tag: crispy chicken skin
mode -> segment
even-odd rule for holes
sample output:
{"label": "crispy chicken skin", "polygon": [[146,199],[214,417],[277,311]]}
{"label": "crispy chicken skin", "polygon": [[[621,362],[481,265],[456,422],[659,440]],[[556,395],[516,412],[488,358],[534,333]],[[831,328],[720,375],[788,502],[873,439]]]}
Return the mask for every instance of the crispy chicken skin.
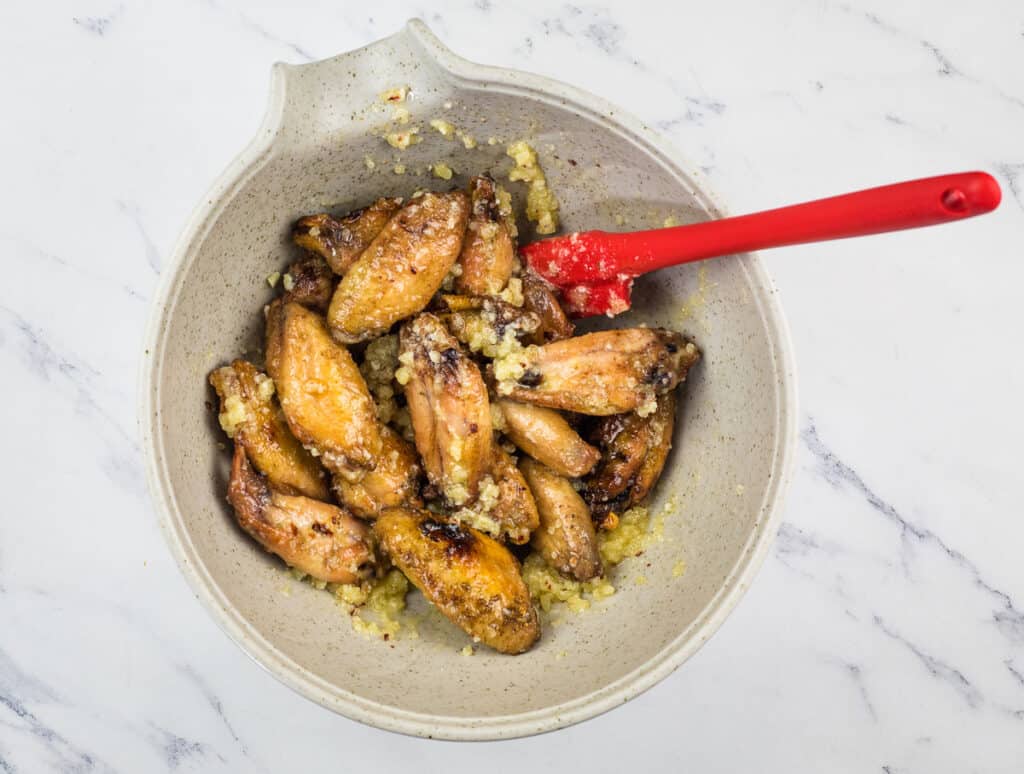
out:
{"label": "crispy chicken skin", "polygon": [[286,495],[270,488],[265,477],[251,468],[243,445],[236,443],[228,489],[228,499],[235,511],[238,524],[265,548],[283,559],[287,564],[321,580],[336,583],[352,583],[369,576],[375,564],[371,532],[368,526],[341,508],[303,496]]}
{"label": "crispy chicken skin", "polygon": [[376,467],[357,482],[350,481],[341,476],[334,476],[333,489],[340,502],[361,519],[375,520],[383,508],[398,506],[423,507],[418,493],[421,471],[418,458],[412,445],[389,427],[382,424],[379,428],[382,444]]}
{"label": "crispy chicken skin", "polygon": [[328,323],[335,338],[342,343],[353,343],[377,337],[385,332],[395,323],[423,309],[438,289],[459,255],[468,218],[469,200],[463,191],[454,191],[446,194],[425,193],[402,206],[347,272],[337,286],[328,311]]}
{"label": "crispy chicken skin", "polygon": [[595,427],[591,437],[602,448],[602,462],[585,483],[584,495],[596,516],[602,516],[614,511],[622,511],[642,501],[647,495],[660,477],[672,445],[677,400],[674,390],[658,396],[656,412],[642,418],[634,414],[603,417]]}
{"label": "crispy chicken skin", "polygon": [[297,245],[323,258],[337,275],[343,275],[382,230],[388,221],[401,205],[401,200],[396,198],[381,198],[369,206],[337,219],[327,214],[316,214],[301,218],[293,225],[292,238]]}
{"label": "crispy chicken skin", "polygon": [[347,349],[333,341],[321,317],[297,303],[275,304],[268,309],[267,365],[276,383],[282,408],[291,430],[302,443],[317,450],[324,465],[333,472],[356,481],[374,467],[381,449],[381,440],[374,405],[362,376]]}
{"label": "crispy chicken skin", "polygon": [[303,258],[290,265],[284,279],[285,284],[285,292],[283,296],[285,302],[293,301],[322,313],[326,312],[334,289],[334,276],[330,268],[322,258],[316,255],[312,255]]}
{"label": "crispy chicken skin", "polygon": [[477,365],[460,350],[458,342],[434,314],[424,313],[402,326],[399,338],[400,362],[406,364],[409,377],[404,389],[414,432],[415,442],[429,480],[444,496],[448,504],[457,506],[472,502],[478,496],[480,478],[489,468],[492,456],[492,426],[487,389]]}
{"label": "crispy chicken skin", "polygon": [[651,416],[643,418],[632,412],[602,417],[591,433],[591,440],[601,448],[601,461],[586,482],[586,496],[592,507],[600,511],[598,504],[604,503],[625,502],[625,498],[619,499],[631,486],[648,450],[649,443],[647,427]]}
{"label": "crispy chicken skin", "polygon": [[688,368],[700,358],[696,346],[677,333],[661,329],[635,328],[601,331],[526,349],[513,357],[516,368],[500,367],[497,360],[494,366],[498,394],[514,400],[584,414],[601,416],[638,410],[652,410],[655,395],[673,388],[685,378]]}
{"label": "crispy chicken skin", "polygon": [[502,527],[502,533],[512,543],[521,545],[529,542],[531,532],[539,526],[539,516],[536,504],[525,479],[511,456],[499,446],[495,444],[493,448],[493,455],[490,473],[499,490],[498,500],[489,515]]}
{"label": "crispy chicken skin", "polygon": [[288,494],[301,494],[320,500],[328,500],[328,492],[324,472],[320,465],[302,446],[290,431],[282,414],[273,399],[274,383],[249,362],[239,359],[212,372],[208,378],[221,400],[221,424],[236,443],[245,449],[256,468],[268,477],[275,489]]}
{"label": "crispy chicken skin", "polygon": [[392,508],[383,511],[372,527],[382,548],[390,559],[443,614],[468,634],[502,653],[515,654],[527,651],[540,636],[540,625],[527,588],[521,576],[519,563],[503,545],[477,530],[461,525],[439,521],[430,513],[408,509]]}
{"label": "crispy chicken skin", "polygon": [[541,462],[562,476],[578,477],[589,473],[600,459],[600,452],[582,439],[561,414],[554,410],[500,398],[496,403],[504,419],[504,432],[511,442],[528,455]]}
{"label": "crispy chicken skin", "polygon": [[520,468],[534,496],[540,519],[540,527],[532,534],[531,545],[549,565],[565,575],[584,581],[598,577],[604,572],[597,546],[596,535],[589,508],[568,480],[535,460],[524,458],[520,463]]}
{"label": "crispy chicken skin", "polygon": [[546,282],[529,271],[525,271],[521,277],[523,289],[524,309],[537,315],[540,323],[537,329],[532,333],[529,343],[539,345],[571,337],[574,332],[574,326],[564,312],[553,290]]}
{"label": "crispy chicken skin", "polygon": [[515,251],[512,237],[499,212],[494,180],[486,175],[470,179],[469,192],[471,207],[467,230],[459,258],[461,273],[455,280],[455,288],[460,293],[471,295],[496,295],[504,289],[513,273],[515,261]]}

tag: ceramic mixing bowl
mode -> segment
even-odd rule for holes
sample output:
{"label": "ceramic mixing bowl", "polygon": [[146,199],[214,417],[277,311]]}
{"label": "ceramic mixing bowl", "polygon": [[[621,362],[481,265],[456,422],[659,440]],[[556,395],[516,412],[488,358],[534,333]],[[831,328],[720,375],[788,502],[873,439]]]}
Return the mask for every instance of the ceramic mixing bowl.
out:
{"label": "ceramic mixing bowl", "polygon": [[[459,654],[469,639],[452,625],[427,617],[418,637],[384,644],[354,632],[344,612],[328,594],[292,580],[279,561],[239,532],[225,499],[227,458],[206,378],[209,370],[261,345],[263,307],[274,294],[264,279],[294,256],[288,228],[298,216],[327,209],[339,213],[383,195],[408,195],[418,187],[446,187],[479,172],[507,173],[506,143],[524,137],[534,145],[561,204],[563,230],[640,228],[723,215],[697,172],[640,123],[595,96],[541,77],[469,63],[446,50],[422,23],[413,20],[398,34],[357,51],[305,66],[274,66],[270,104],[260,132],[204,197],[178,243],[153,309],[142,369],[140,418],[149,482],[172,551],[196,594],[231,639],[273,675],[308,698],[358,721],[409,734],[452,739],[505,738],[543,732],[586,719],[627,701],[672,672],[712,635],[740,598],[766,554],[779,522],[781,500],[792,468],[796,413],[794,375],[787,332],[773,287],[756,255],[742,255],[665,271],[638,283],[632,312],[614,323],[666,326],[692,334],[705,356],[688,380],[675,446],[650,508],[664,518],[659,537],[641,559],[624,562],[616,576],[619,593],[545,631],[539,643],[525,655],[510,658],[480,647],[472,658]],[[419,126],[422,142],[398,151],[380,136],[392,112],[378,101],[382,91],[409,86],[410,126]],[[443,118],[478,141],[473,149],[428,128],[433,118]],[[418,171],[440,161],[458,173],[449,184]]]}

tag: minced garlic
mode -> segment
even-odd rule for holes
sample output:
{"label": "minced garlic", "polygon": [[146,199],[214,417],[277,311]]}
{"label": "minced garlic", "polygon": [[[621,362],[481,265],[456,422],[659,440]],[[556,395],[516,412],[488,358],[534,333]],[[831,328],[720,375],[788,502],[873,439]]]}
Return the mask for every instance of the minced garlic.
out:
{"label": "minced garlic", "polygon": [[267,282],[270,287],[275,287],[281,276],[280,272],[275,271],[267,276],[266,279]]}
{"label": "minced garlic", "polygon": [[442,162],[439,162],[432,165],[432,172],[435,177],[445,180],[450,180],[453,175],[453,171],[450,166]]}
{"label": "minced garlic", "polygon": [[453,124],[443,119],[433,119],[428,124],[443,136],[450,139],[455,135],[456,130]]}
{"label": "minced garlic", "polygon": [[558,216],[559,204],[553,193],[548,187],[545,175],[538,162],[536,151],[527,143],[521,140],[507,147],[507,155],[514,159],[515,165],[507,177],[511,181],[522,181],[528,184],[526,215],[528,220],[536,223],[537,234],[552,234],[558,229]]}
{"label": "minced garlic", "polygon": [[230,395],[223,401],[222,410],[217,417],[222,428],[229,438],[233,438],[241,425],[248,421],[249,417],[246,405],[242,399],[235,395]]}
{"label": "minced garlic", "polygon": [[418,127],[411,127],[410,129],[402,131],[394,132],[385,135],[385,139],[389,145],[397,149],[402,150],[406,149],[411,145],[419,143],[423,139],[418,135],[419,130]]}
{"label": "minced garlic", "polygon": [[385,103],[396,104],[404,102],[409,92],[409,86],[401,86],[386,90],[379,95],[380,101]]}

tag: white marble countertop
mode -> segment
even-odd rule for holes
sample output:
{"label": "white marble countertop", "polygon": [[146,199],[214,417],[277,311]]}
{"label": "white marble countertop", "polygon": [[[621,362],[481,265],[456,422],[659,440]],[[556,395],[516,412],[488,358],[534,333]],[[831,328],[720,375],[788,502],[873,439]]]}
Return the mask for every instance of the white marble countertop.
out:
{"label": "white marble countertop", "polygon": [[[0,417],[4,502],[0,509],[0,771],[481,771],[637,771],[1018,772],[1024,769],[1024,517],[1020,491],[1024,359],[1019,355],[1024,277],[1024,8],[1018,0],[681,2],[670,13],[642,0],[566,5],[481,0],[425,5],[404,0],[369,6],[319,2],[249,4],[233,0],[7,3],[0,12],[4,158],[0,236],[5,280],[0,286]],[[996,174],[1005,188],[1004,206],[993,216],[938,229],[766,254],[792,325],[800,373],[802,445],[783,530],[758,580],[721,631],[682,670],[622,709],[568,730],[524,741],[467,745],[427,742],[386,734],[334,715],[290,692],[239,652],[194,599],[166,549],[145,490],[135,430],[136,369],[147,303],[178,231],[206,187],[254,132],[264,109],[270,63],[327,57],[391,33],[411,16],[421,15],[454,50],[477,61],[534,70],[602,94],[655,125],[702,166],[733,211],[741,212],[906,178],[981,167]]]}

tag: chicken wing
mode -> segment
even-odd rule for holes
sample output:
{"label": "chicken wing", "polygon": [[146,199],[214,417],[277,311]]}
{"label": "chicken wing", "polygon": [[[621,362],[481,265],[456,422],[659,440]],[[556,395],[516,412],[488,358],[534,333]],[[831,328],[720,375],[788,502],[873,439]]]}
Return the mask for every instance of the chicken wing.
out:
{"label": "chicken wing", "polygon": [[423,309],[440,286],[458,256],[466,228],[469,205],[465,192],[455,191],[445,194],[427,193],[411,200],[396,213],[339,282],[328,311],[328,322],[335,339],[345,343],[353,343],[373,338],[384,333],[395,323]]}
{"label": "chicken wing", "polygon": [[340,508],[303,496],[293,496],[274,491],[268,484],[266,478],[251,468],[243,444],[236,444],[228,490],[228,499],[235,511],[239,525],[270,552],[276,554],[289,565],[323,581],[335,583],[352,583],[369,576],[375,564],[371,532],[368,526]]}
{"label": "chicken wing", "polygon": [[699,357],[697,347],[679,334],[661,329],[635,328],[601,331],[526,349],[495,361],[493,367],[497,392],[514,400],[552,408],[599,416],[634,411],[647,415],[655,410],[657,394],[673,388],[685,378],[687,371]]}
{"label": "chicken wing", "polygon": [[537,506],[525,479],[511,456],[498,445],[494,445],[490,474],[498,489],[498,496],[489,516],[500,526],[502,534],[506,536],[511,543],[522,545],[529,541],[531,532],[537,529],[540,523]]}
{"label": "chicken wing", "polygon": [[588,507],[569,481],[535,460],[526,458],[520,461],[520,468],[534,496],[540,519],[540,526],[532,535],[531,546],[556,570],[579,581],[586,581],[600,576],[604,571],[598,550],[595,530]]}
{"label": "chicken wing", "polygon": [[499,211],[494,180],[486,175],[470,179],[469,186],[471,208],[466,235],[458,261],[462,271],[455,281],[455,288],[460,293],[471,295],[496,295],[503,290],[512,274],[515,262],[514,242]]}
{"label": "chicken wing", "polygon": [[319,214],[303,217],[294,224],[292,231],[293,241],[302,248],[322,257],[336,274],[343,275],[382,230],[388,221],[401,205],[401,200],[396,198],[381,198],[369,206],[337,219],[327,214]]}
{"label": "chicken wing", "polygon": [[230,438],[245,449],[256,468],[266,475],[276,489],[289,494],[302,494],[320,500],[328,500],[328,492],[324,472],[319,464],[292,434],[273,398],[275,387],[274,382],[249,362],[239,359],[212,372],[208,378],[221,400],[220,424]]}
{"label": "chicken wing", "polygon": [[375,468],[357,482],[350,481],[340,475],[333,478],[333,489],[340,502],[357,516],[369,520],[376,519],[383,508],[397,506],[422,507],[422,501],[419,496],[420,465],[414,448],[391,428],[383,425],[379,428],[382,446]]}
{"label": "chicken wing", "polygon": [[334,276],[330,268],[322,258],[313,254],[291,264],[283,278],[285,292],[283,297],[285,302],[294,301],[322,313],[326,312],[334,289]]}
{"label": "chicken wing", "polygon": [[586,482],[584,494],[596,516],[603,517],[612,512],[621,512],[642,501],[654,486],[661,474],[671,448],[675,422],[676,398],[674,390],[658,395],[656,412],[641,418],[635,413],[603,417],[595,428],[591,438],[602,448],[602,461]]}
{"label": "chicken wing", "polygon": [[439,521],[431,514],[408,509],[391,508],[383,511],[372,527],[382,548],[389,558],[442,613],[472,637],[503,653],[516,654],[528,650],[540,636],[540,625],[517,561],[507,549],[495,540],[474,529],[458,524]]}
{"label": "chicken wing", "polygon": [[562,416],[555,410],[500,398],[496,403],[504,421],[503,432],[519,449],[561,475],[568,477],[578,477],[587,474],[597,463],[601,456],[598,450],[584,441]]}
{"label": "chicken wing", "polygon": [[487,390],[477,365],[460,350],[459,345],[436,316],[425,312],[402,327],[399,338],[401,367],[396,375],[403,386],[413,426],[416,446],[430,482],[442,492],[448,504],[458,506],[472,502],[478,496],[480,479],[490,466],[492,441],[491,417]]}
{"label": "chicken wing", "polygon": [[297,303],[271,304],[268,314],[267,366],[277,385],[283,412],[292,431],[303,444],[315,451],[330,470],[352,480],[357,480],[374,467],[381,449],[381,441],[374,405],[364,381],[349,352],[331,338],[321,317]]}
{"label": "chicken wing", "polygon": [[539,345],[571,337],[574,332],[574,327],[562,308],[553,290],[546,282],[529,271],[525,271],[521,277],[525,309],[537,315],[540,323],[536,331],[532,335],[528,343]]}

